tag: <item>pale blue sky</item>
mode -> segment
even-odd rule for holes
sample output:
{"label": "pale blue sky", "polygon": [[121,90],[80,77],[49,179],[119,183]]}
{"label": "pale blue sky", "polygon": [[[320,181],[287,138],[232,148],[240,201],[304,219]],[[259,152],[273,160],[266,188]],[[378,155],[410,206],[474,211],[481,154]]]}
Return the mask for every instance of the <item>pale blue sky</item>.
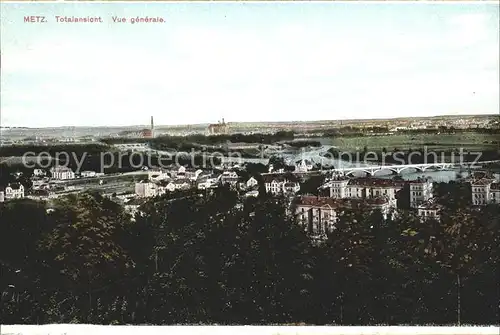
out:
{"label": "pale blue sky", "polygon": [[[163,3],[105,4],[79,3],[23,4],[1,3],[1,22],[2,73],[1,82],[1,121],[3,126],[91,126],[148,124],[150,115],[154,115],[157,124],[181,124],[214,122],[223,117],[228,121],[261,121],[372,118],[450,114],[494,114],[499,112],[499,7],[493,3],[444,4],[414,3],[407,4],[385,3]],[[111,22],[114,15],[130,18],[138,16],[163,17],[166,23],[119,24]],[[54,16],[102,16],[103,24],[57,23]],[[24,15],[46,16],[48,23],[23,23]]]}

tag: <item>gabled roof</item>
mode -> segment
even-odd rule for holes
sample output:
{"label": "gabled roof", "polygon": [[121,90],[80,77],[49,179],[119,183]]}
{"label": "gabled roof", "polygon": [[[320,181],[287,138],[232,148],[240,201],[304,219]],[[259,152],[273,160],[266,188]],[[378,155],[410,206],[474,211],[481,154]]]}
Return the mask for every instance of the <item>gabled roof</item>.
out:
{"label": "gabled roof", "polygon": [[295,182],[297,181],[297,177],[290,173],[268,173],[266,174],[262,174],[263,181],[266,183],[271,183],[272,181],[281,182],[289,181],[291,182]]}
{"label": "gabled roof", "polygon": [[429,210],[440,210],[444,208],[444,207],[432,199],[423,203],[418,206],[418,209]]}
{"label": "gabled roof", "polygon": [[486,186],[492,184],[493,184],[494,180],[493,179],[483,178],[481,179],[476,179],[471,181],[471,185],[474,186]]}
{"label": "gabled roof", "polygon": [[7,187],[9,187],[14,190],[17,190],[21,188],[21,187],[23,188],[25,187],[21,185],[23,184],[17,183],[9,183]]}

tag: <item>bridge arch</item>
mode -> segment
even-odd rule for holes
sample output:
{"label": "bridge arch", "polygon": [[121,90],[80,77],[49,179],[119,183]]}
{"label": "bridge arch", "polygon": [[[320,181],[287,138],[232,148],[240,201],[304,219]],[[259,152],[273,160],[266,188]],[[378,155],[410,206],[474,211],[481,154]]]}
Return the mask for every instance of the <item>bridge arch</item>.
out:
{"label": "bridge arch", "polygon": [[408,169],[415,169],[417,173],[418,172],[424,172],[423,168],[418,166],[410,166],[406,165],[408,166],[403,166],[400,168],[396,170],[398,170],[398,174],[399,174]]}
{"label": "bridge arch", "polygon": [[376,173],[382,171],[389,171],[393,173],[391,174],[398,174],[399,172],[395,169],[387,167],[381,166],[376,169],[373,169],[373,173],[370,175],[375,176]]}

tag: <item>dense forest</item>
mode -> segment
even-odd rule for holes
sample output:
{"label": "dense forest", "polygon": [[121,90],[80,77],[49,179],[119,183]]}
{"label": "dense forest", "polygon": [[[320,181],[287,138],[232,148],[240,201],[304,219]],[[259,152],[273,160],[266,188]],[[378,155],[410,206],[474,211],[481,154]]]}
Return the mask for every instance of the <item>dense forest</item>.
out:
{"label": "dense forest", "polygon": [[447,189],[444,184],[438,187],[442,195],[440,201],[448,205],[441,222],[420,220],[408,212],[400,213],[395,219],[384,220],[381,214],[358,208],[342,213],[336,227],[322,244],[315,243],[287,211],[288,203],[283,199],[262,196],[241,201],[232,190],[223,187],[211,193],[186,192],[177,199],[167,196],[150,199],[133,219],[121,206],[95,193],[85,193],[58,199],[50,207],[38,202],[22,200],[0,204],[0,280],[2,323],[191,324],[266,324],[301,322],[309,324],[364,325],[387,324],[499,324],[499,207],[487,207],[477,210],[462,205],[458,189]]}

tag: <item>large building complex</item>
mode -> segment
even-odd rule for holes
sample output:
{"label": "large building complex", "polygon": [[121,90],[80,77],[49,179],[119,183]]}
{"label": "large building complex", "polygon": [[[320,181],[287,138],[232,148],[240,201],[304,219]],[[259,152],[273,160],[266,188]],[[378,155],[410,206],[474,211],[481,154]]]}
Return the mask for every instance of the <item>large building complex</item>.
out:
{"label": "large building complex", "polygon": [[298,223],[302,225],[307,232],[316,237],[322,237],[333,230],[339,216],[343,211],[360,207],[367,207],[373,210],[379,210],[385,219],[390,212],[392,207],[387,197],[376,197],[364,199],[360,199],[346,198],[344,199],[328,197],[308,196],[297,197],[296,206],[296,214]]}
{"label": "large building complex", "polygon": [[209,135],[213,135],[228,134],[229,132],[229,126],[225,121],[223,117],[221,123],[220,121],[216,124],[211,124],[209,125],[207,130]]}
{"label": "large building complex", "polygon": [[404,186],[404,182],[387,179],[365,178],[359,178],[351,179],[347,177],[338,176],[330,180],[323,188],[329,188],[331,198],[342,199],[348,198],[357,199],[367,199],[383,197],[387,199],[388,203],[391,207],[396,207],[397,197],[397,193],[402,190]]}
{"label": "large building complex", "polygon": [[473,180],[471,181],[472,201],[472,205],[500,204],[500,184],[493,179],[483,178],[481,179]]}

